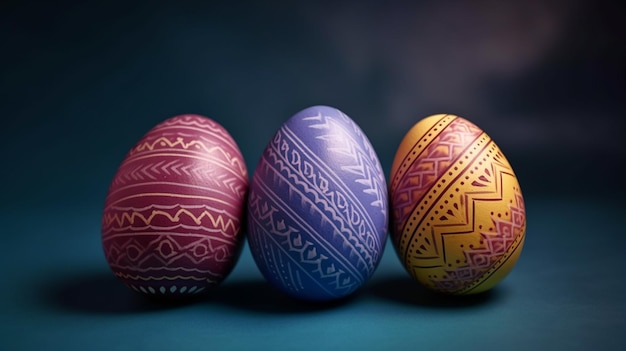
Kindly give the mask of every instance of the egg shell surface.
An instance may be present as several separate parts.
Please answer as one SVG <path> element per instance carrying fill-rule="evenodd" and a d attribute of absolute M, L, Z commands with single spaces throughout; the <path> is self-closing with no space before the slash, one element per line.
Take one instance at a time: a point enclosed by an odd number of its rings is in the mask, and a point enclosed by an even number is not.
<path fill-rule="evenodd" d="M 170 118 L 151 129 L 129 152 L 115 175 L 106 198 L 102 221 L 102 243 L 106 260 L 115 275 L 131 288 L 144 294 L 171 298 L 184 297 L 201 293 L 223 281 L 233 268 L 239 256 L 243 242 L 242 222 L 244 218 L 245 199 L 249 182 L 246 167 L 241 152 L 232 137 L 221 125 L 206 117 L 188 114 Z"/>
<path fill-rule="evenodd" d="M 420 283 L 433 290 L 450 294 L 471 294 L 489 290 L 499 283 L 513 268 L 522 250 L 526 228 L 526 216 L 523 198 L 518 180 L 505 156 L 491 138 L 479 128 L 467 120 L 457 116 L 441 114 L 428 117 L 420 121 L 410 129 L 400 144 L 394 159 L 390 176 L 391 228 L 392 241 L 397 254 L 407 271 Z"/>
<path fill-rule="evenodd" d="M 388 205 L 387 186 L 378 157 L 366 136 L 352 119 L 337 109 L 325 106 L 315 106 L 300 111 L 282 125 L 264 150 L 251 181 L 248 206 L 248 242 L 255 262 L 266 279 L 279 289 L 293 297 L 304 300 L 332 300 L 352 294 L 373 274 L 384 250 L 388 226 Z"/>

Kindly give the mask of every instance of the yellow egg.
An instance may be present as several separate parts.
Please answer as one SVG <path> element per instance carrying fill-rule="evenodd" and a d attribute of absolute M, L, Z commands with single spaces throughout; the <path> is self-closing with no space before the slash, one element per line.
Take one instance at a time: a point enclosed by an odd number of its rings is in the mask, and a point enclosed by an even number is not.
<path fill-rule="evenodd" d="M 519 257 L 525 237 L 526 217 L 523 197 L 518 180 L 509 163 L 494 141 L 482 130 L 467 120 L 457 116 L 440 114 L 425 118 L 412 127 L 401 142 L 395 156 L 390 177 L 391 227 L 392 240 L 397 253 L 406 270 L 420 283 L 433 290 L 450 294 L 472 294 L 489 290 L 503 280 L 512 269 Z"/>

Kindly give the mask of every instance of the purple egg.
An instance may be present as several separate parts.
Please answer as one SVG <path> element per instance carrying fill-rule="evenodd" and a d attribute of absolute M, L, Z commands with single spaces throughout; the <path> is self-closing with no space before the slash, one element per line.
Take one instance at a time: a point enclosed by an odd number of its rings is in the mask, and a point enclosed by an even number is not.
<path fill-rule="evenodd" d="M 364 133 L 352 119 L 337 109 L 325 106 L 314 106 L 301 111 L 284 123 L 266 147 L 257 166 L 251 182 L 248 201 L 248 216 L 249 244 L 255 262 L 266 279 L 279 289 L 296 298 L 306 300 L 332 300 L 352 294 L 372 276 L 380 260 L 386 243 L 388 216 L 388 202 L 386 181 L 378 157 Z"/>

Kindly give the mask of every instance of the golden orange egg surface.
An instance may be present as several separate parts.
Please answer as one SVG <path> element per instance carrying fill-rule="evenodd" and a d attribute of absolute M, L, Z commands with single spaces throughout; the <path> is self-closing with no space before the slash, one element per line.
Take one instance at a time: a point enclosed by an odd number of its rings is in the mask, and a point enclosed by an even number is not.
<path fill-rule="evenodd" d="M 396 252 L 407 271 L 420 283 L 433 290 L 450 294 L 471 294 L 486 291 L 498 284 L 511 271 L 518 259 L 524 242 L 526 227 L 526 216 L 523 198 L 517 178 L 505 156 L 491 138 L 481 129 L 467 120 L 458 116 L 440 114 L 424 118 L 411 128 L 400 144 L 394 159 L 390 176 L 391 236 Z"/>

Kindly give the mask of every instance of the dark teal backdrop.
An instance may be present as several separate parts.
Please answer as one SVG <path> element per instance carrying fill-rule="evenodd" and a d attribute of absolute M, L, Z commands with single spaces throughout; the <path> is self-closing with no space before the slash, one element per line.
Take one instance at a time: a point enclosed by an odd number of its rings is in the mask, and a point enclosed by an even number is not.
<path fill-rule="evenodd" d="M 623 40 L 624 4 L 609 1 L 481 2 L 447 4 L 403 1 L 241 2 L 46 2 L 10 1 L 0 4 L 0 104 L 2 155 L 0 218 L 0 262 L 3 274 L 0 315 L 0 349 L 61 348 L 144 349 L 292 349 L 298 344 L 308 349 L 471 348 L 544 349 L 563 347 L 570 349 L 619 349 L 624 343 L 626 309 L 621 261 L 624 254 L 624 163 L 626 159 L 626 54 Z M 419 289 L 403 271 L 390 245 L 372 281 L 354 298 L 333 306 L 308 306 L 285 299 L 263 281 L 247 250 L 227 283 L 205 299 L 186 306 L 162 306 L 142 300 L 115 280 L 104 261 L 100 246 L 100 215 L 108 185 L 128 149 L 149 129 L 166 118 L 183 113 L 200 113 L 221 123 L 240 145 L 251 175 L 262 150 L 281 123 L 301 109 L 316 104 L 334 105 L 353 118 L 369 136 L 388 175 L 396 148 L 407 130 L 421 118 L 436 113 L 456 113 L 478 124 L 499 144 L 519 176 L 528 209 L 527 243 L 517 268 L 500 286 L 484 296 L 460 300 L 437 298 Z"/>

